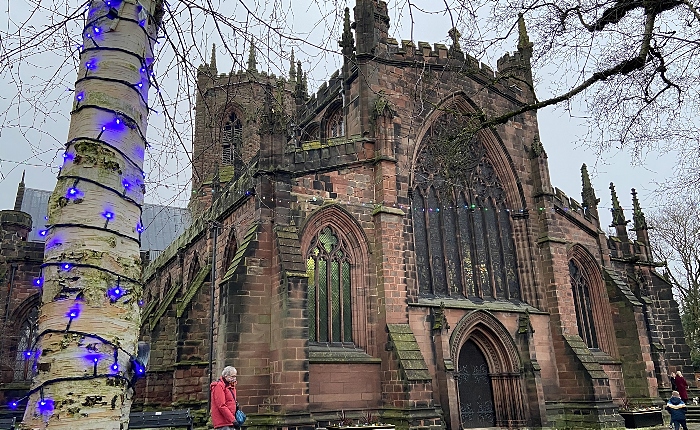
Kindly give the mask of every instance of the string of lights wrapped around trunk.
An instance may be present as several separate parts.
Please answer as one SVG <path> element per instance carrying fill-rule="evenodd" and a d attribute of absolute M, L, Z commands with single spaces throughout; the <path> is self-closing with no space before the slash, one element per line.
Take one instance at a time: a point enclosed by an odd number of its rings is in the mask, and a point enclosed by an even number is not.
<path fill-rule="evenodd" d="M 162 0 L 92 0 L 87 5 L 73 107 L 62 168 L 49 204 L 46 230 L 39 231 L 46 239 L 43 271 L 33 284 L 43 290 L 37 340 L 24 354 L 36 371 L 31 391 L 20 399 L 13 399 L 10 405 L 16 407 L 28 400 L 23 423 L 30 428 L 87 428 L 118 429 L 127 427 L 135 377 L 145 375 L 145 366 L 136 356 L 140 323 L 141 285 L 140 236 L 144 229 L 141 218 L 146 176 L 142 169 L 147 146 L 148 92 L 153 84 L 153 49 L 162 12 Z"/>

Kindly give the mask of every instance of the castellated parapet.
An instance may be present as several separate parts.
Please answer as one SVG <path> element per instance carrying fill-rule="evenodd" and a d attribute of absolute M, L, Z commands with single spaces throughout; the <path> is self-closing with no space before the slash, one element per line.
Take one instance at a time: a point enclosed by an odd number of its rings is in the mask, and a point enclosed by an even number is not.
<path fill-rule="evenodd" d="M 414 42 L 410 40 L 402 40 L 400 44 L 395 38 L 387 38 L 377 46 L 372 58 L 379 62 L 399 62 L 402 67 L 429 67 L 433 70 L 452 70 L 472 76 L 487 85 L 491 85 L 512 97 L 525 101 L 530 98 L 532 91 L 532 82 L 530 64 L 531 54 L 520 50 L 513 53 L 506 53 L 497 62 L 496 72 L 490 65 L 481 62 L 474 57 L 441 43 L 431 43 L 423 41 Z"/>

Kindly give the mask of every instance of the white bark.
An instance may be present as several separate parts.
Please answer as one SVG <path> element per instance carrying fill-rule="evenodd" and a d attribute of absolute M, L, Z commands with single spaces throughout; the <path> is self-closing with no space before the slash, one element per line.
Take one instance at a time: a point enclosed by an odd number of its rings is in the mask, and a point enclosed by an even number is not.
<path fill-rule="evenodd" d="M 28 428 L 87 429 L 119 429 L 128 418 L 132 393 L 126 381 L 131 378 L 129 359 L 136 351 L 140 322 L 138 302 L 141 295 L 139 246 L 140 206 L 143 201 L 143 162 L 147 121 L 148 69 L 153 60 L 152 46 L 156 31 L 154 18 L 147 19 L 143 28 L 138 22 L 156 13 L 156 0 L 93 0 L 90 4 L 87 27 L 83 34 L 84 42 L 68 138 L 67 157 L 49 204 L 48 223 L 51 227 L 46 242 L 42 305 L 39 320 L 39 339 L 36 350 L 38 372 L 23 422 Z M 115 301 L 109 291 L 118 283 L 127 293 Z M 107 17 L 111 5 L 121 18 Z M 69 317 L 71 310 L 79 310 L 76 318 Z M 74 187 L 79 190 L 73 197 L 68 190 Z M 113 369 L 116 349 L 118 370 Z M 68 271 L 63 266 L 66 262 L 72 266 Z"/>

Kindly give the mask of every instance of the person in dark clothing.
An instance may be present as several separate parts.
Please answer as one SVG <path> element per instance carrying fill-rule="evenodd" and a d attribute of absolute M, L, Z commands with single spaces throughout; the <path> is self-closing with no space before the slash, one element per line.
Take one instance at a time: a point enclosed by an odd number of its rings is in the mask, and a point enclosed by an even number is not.
<path fill-rule="evenodd" d="M 687 408 L 685 403 L 680 399 L 678 391 L 672 391 L 672 395 L 668 402 L 666 406 L 666 410 L 670 413 L 671 417 L 671 423 L 674 427 L 674 430 L 679 430 L 680 425 L 684 430 L 688 430 L 686 422 L 686 416 Z"/>
<path fill-rule="evenodd" d="M 674 379 L 677 392 L 678 391 L 680 399 L 685 403 L 689 402 L 688 401 L 688 394 L 687 390 L 688 388 L 688 384 L 681 372 L 682 371 L 677 371 Z"/>

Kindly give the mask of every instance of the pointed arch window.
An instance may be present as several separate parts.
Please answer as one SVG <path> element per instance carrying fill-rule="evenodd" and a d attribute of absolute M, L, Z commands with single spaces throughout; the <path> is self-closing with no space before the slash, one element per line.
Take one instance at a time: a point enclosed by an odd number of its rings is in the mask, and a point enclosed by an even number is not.
<path fill-rule="evenodd" d="M 569 268 L 570 280 L 576 313 L 578 329 L 579 334 L 589 348 L 599 348 L 599 345 L 593 315 L 593 310 L 590 292 L 590 283 L 581 267 L 573 260 L 569 260 Z"/>
<path fill-rule="evenodd" d="M 347 343 L 352 342 L 351 281 L 351 266 L 352 262 L 345 242 L 332 227 L 328 226 L 320 230 L 318 234 L 313 238 L 306 256 L 308 280 L 308 294 L 307 298 L 309 329 L 309 340 L 313 342 L 336 343 Z"/>
<path fill-rule="evenodd" d="M 420 294 L 428 295 L 516 300 L 521 300 L 510 212 L 506 205 L 504 190 L 481 142 L 475 137 L 464 134 L 465 125 L 458 118 L 445 115 L 433 124 L 423 139 L 414 170 L 414 185 L 411 195 L 412 214 L 416 259 L 416 268 Z"/>
<path fill-rule="evenodd" d="M 170 274 L 168 273 L 167 277 L 164 284 L 162 282 L 160 286 L 159 297 L 159 301 L 163 299 L 170 290 L 172 285 L 172 278 Z"/>
<path fill-rule="evenodd" d="M 327 134 L 328 138 L 333 138 L 340 137 L 345 135 L 345 126 L 341 108 L 337 108 L 328 118 L 328 124 L 327 128 L 328 132 Z"/>
<path fill-rule="evenodd" d="M 221 265 L 220 272 L 222 277 L 226 275 L 227 272 L 230 268 L 232 262 L 238 250 L 238 245 L 236 239 L 236 233 L 235 228 L 231 225 L 226 244 L 225 251 L 223 260 L 223 264 Z"/>
<path fill-rule="evenodd" d="M 38 330 L 38 307 L 34 307 L 29 311 L 20 328 L 14 370 L 14 381 L 18 382 L 31 380 L 35 373 L 34 365 L 35 361 L 33 356 L 28 359 L 25 355 L 33 346 L 37 336 Z"/>
<path fill-rule="evenodd" d="M 311 124 L 306 127 L 302 133 L 301 141 L 304 142 L 312 141 L 316 141 L 320 139 L 320 129 L 318 124 Z"/>
<path fill-rule="evenodd" d="M 242 142 L 242 125 L 240 119 L 232 112 L 222 128 L 222 141 L 221 143 L 222 147 L 221 164 L 233 166 L 236 160 L 236 151 L 240 149 L 240 145 Z"/>
<path fill-rule="evenodd" d="M 187 278 L 188 285 L 191 284 L 201 269 L 198 255 L 199 254 L 195 253 L 191 262 L 190 265 L 188 273 L 188 280 Z"/>

